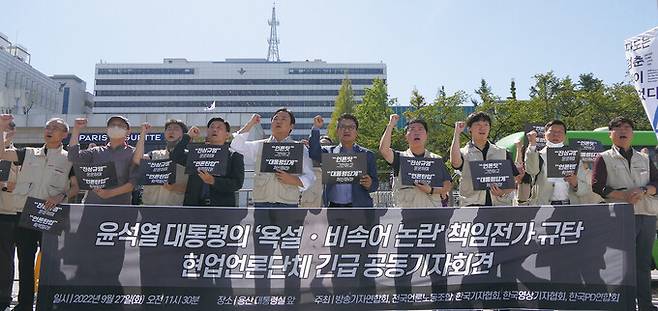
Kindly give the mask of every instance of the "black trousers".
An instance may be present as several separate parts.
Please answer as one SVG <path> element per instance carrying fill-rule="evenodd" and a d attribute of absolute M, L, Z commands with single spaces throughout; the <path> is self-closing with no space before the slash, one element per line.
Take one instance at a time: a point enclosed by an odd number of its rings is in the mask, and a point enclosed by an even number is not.
<path fill-rule="evenodd" d="M 0 215 L 0 309 L 9 305 L 12 299 L 12 291 L 14 275 L 14 256 L 15 252 L 14 233 L 17 221 L 16 215 Z"/>
<path fill-rule="evenodd" d="M 638 310 L 642 311 L 649 310 L 657 310 L 652 301 L 651 274 L 652 249 L 656 235 L 656 216 L 635 215 L 636 259 L 636 279 L 637 301 Z"/>
<path fill-rule="evenodd" d="M 30 311 L 34 303 L 34 295 L 35 275 L 34 271 L 35 267 L 35 262 L 37 250 L 40 245 L 42 233 L 39 231 L 28 229 L 16 226 L 14 233 L 14 237 L 18 258 L 19 284 L 18 304 L 20 311 L 23 308 Z"/>

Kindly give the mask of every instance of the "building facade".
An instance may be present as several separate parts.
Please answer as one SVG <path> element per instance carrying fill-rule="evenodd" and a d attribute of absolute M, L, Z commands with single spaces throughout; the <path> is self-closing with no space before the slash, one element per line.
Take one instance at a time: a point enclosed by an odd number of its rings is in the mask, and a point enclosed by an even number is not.
<path fill-rule="evenodd" d="M 57 75 L 50 77 L 30 65 L 31 57 L 26 47 L 16 44 L 12 44 L 4 34 L 0 33 L 0 113 L 10 113 L 16 115 L 64 114 L 73 113 L 79 114 L 90 113 L 93 105 L 93 95 L 86 91 L 86 83 L 75 75 Z"/>
<path fill-rule="evenodd" d="M 263 117 L 262 127 L 265 135 L 269 135 L 270 125 L 269 119 L 273 111 L 280 107 L 289 107 L 295 114 L 297 121 L 292 136 L 298 140 L 309 135 L 313 117 L 319 114 L 329 119 L 343 79 L 347 78 L 351 80 L 356 102 L 361 102 L 365 88 L 370 86 L 375 78 L 386 80 L 386 65 L 382 63 L 328 63 L 321 60 L 294 62 L 269 62 L 264 59 L 230 59 L 214 62 L 195 62 L 184 59 L 164 59 L 163 63 L 124 64 L 114 63 L 101 63 L 96 65 L 94 109 L 94 114 L 166 114 L 172 117 L 182 114 L 209 114 L 223 116 L 235 126 L 239 126 L 238 120 L 243 121 L 246 115 L 259 112 Z M 209 109 L 214 104 L 215 109 Z"/>
<path fill-rule="evenodd" d="M 62 104 L 58 101 L 59 90 L 59 84 L 44 74 L 32 67 L 29 63 L 30 59 L 30 55 L 25 47 L 13 44 L 8 40 L 6 36 L 0 33 L 0 112 L 5 113 L 21 114 L 42 113 L 56 113 Z"/>
<path fill-rule="evenodd" d="M 52 75 L 50 78 L 57 82 L 59 86 L 59 100 L 61 103 L 61 109 L 58 113 L 65 114 L 87 114 L 92 112 L 94 99 L 92 94 L 86 90 L 86 82 L 75 75 Z"/>

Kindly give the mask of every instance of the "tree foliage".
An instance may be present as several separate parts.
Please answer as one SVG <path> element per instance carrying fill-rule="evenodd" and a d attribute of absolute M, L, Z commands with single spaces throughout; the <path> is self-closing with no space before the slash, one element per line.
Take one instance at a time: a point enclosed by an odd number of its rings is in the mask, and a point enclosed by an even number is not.
<path fill-rule="evenodd" d="M 635 89 L 628 83 L 605 84 L 591 73 L 581 74 L 575 82 L 570 76 L 559 77 L 550 71 L 534 75 L 534 84 L 530 88 L 530 98 L 525 100 L 517 99 L 515 81 L 510 81 L 510 94 L 503 100 L 491 91 L 491 87 L 483 78 L 480 82 L 480 87 L 475 91 L 477 98 L 470 101 L 478 103 L 476 110 L 488 112 L 493 118 L 490 140 L 494 142 L 510 134 L 524 130 L 526 124 L 533 123 L 544 124 L 553 119 L 559 119 L 565 122 L 570 130 L 591 130 L 601 127 L 605 127 L 612 118 L 622 115 L 636 120 L 636 130 L 652 130 Z M 416 89 L 412 90 L 409 102 L 410 108 L 404 113 L 407 120 L 418 118 L 424 119 L 428 124 L 428 135 L 427 149 L 447 158 L 456 121 L 465 120 L 464 107 L 469 101 L 469 97 L 463 90 L 448 95 L 443 87 L 440 87 L 434 99 L 430 102 Z M 393 111 L 392 107 L 397 100 L 390 99 L 384 81 L 377 79 L 365 92 L 362 103 L 355 106 L 353 112 L 359 120 L 359 143 L 377 153 L 380 138 Z M 392 147 L 396 150 L 404 150 L 408 148 L 404 138 L 404 129 L 400 128 L 393 132 Z M 385 171 L 390 169 L 383 159 L 378 158 L 378 168 Z M 463 144 L 468 140 L 463 138 Z"/>
<path fill-rule="evenodd" d="M 351 80 L 346 77 L 342 82 L 340 90 L 335 102 L 334 109 L 332 113 L 331 119 L 328 125 L 327 130 L 327 134 L 333 141 L 337 141 L 336 132 L 337 121 L 340 116 L 345 113 L 352 113 L 354 109 L 356 103 L 354 97 L 354 93 L 352 89 Z"/>
<path fill-rule="evenodd" d="M 559 119 L 565 122 L 570 130 L 591 130 L 601 127 L 605 127 L 612 118 L 622 115 L 637 121 L 637 130 L 650 130 L 651 128 L 640 101 L 632 85 L 625 83 L 606 85 L 591 73 L 581 74 L 575 82 L 568 76 L 561 78 L 550 72 L 534 75 L 534 83 L 530 89 L 530 100 L 518 100 L 511 96 L 503 101 L 490 102 L 480 105 L 476 110 L 488 112 L 494 118 L 490 137 L 493 142 L 512 133 L 524 130 L 525 124 L 532 123 L 544 124 L 553 119 Z"/>

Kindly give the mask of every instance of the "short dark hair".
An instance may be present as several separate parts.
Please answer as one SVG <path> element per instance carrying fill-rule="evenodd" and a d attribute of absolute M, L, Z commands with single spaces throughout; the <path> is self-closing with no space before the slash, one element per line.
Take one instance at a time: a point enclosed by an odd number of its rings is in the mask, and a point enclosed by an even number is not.
<path fill-rule="evenodd" d="M 491 126 L 492 123 L 491 118 L 487 113 L 483 112 L 474 112 L 476 113 L 472 113 L 467 117 L 466 121 L 466 125 L 467 127 L 471 127 L 473 123 L 481 121 L 486 121 Z"/>
<path fill-rule="evenodd" d="M 567 127 L 565 123 L 563 121 L 555 119 L 547 123 L 544 128 L 545 131 L 549 131 L 547 130 L 552 126 L 556 125 L 561 126 L 564 128 L 565 133 L 567 133 Z"/>
<path fill-rule="evenodd" d="M 181 120 L 171 119 L 170 119 L 165 123 L 164 127 L 165 131 L 170 125 L 177 125 L 182 129 L 183 133 L 187 133 L 188 129 L 187 125 Z"/>
<path fill-rule="evenodd" d="M 623 116 L 619 116 L 614 118 L 609 122 L 608 127 L 609 130 L 612 130 L 613 128 L 621 126 L 622 124 L 626 124 L 630 126 L 633 130 L 634 128 L 634 122 L 630 119 Z"/>
<path fill-rule="evenodd" d="M 225 128 L 227 132 L 230 132 L 230 126 L 229 122 L 220 117 L 214 117 L 210 119 L 207 124 L 207 128 L 210 128 L 211 124 L 216 121 L 222 122 L 225 126 Z"/>
<path fill-rule="evenodd" d="M 289 114 L 291 122 L 291 126 L 295 124 L 295 117 L 292 111 L 291 111 L 287 108 L 284 107 L 277 109 L 273 114 L 271 118 L 272 121 L 275 115 L 280 112 L 285 112 Z"/>
<path fill-rule="evenodd" d="M 358 119 L 354 115 L 346 113 L 343 113 L 338 119 L 336 123 L 336 127 L 338 128 L 341 121 L 344 120 L 352 120 L 355 124 L 357 131 L 359 126 Z"/>
<path fill-rule="evenodd" d="M 405 133 L 411 125 L 416 124 L 421 124 L 427 133 L 428 131 L 428 126 L 426 122 L 422 119 L 413 119 L 409 121 L 408 121 L 405 126 Z"/>

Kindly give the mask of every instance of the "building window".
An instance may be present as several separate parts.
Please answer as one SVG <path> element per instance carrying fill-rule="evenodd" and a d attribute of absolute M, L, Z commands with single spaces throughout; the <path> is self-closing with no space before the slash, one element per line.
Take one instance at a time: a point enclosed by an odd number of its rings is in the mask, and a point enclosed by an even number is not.
<path fill-rule="evenodd" d="M 144 74 L 194 74 L 194 69 L 190 68 L 98 68 L 97 74 L 102 75 L 108 74 L 119 75 Z"/>
<path fill-rule="evenodd" d="M 344 75 L 353 74 L 384 74 L 384 68 L 289 68 L 289 74 L 346 74 Z"/>
<path fill-rule="evenodd" d="M 334 107 L 334 101 L 218 101 L 217 104 L 219 110 L 225 107 L 230 108 L 259 107 Z M 152 107 L 206 107 L 210 101 L 124 101 L 96 101 L 94 105 L 97 107 L 111 108 L 109 107 L 143 107 L 147 108 Z M 314 117 L 314 115 L 309 117 Z"/>
<path fill-rule="evenodd" d="M 96 79 L 96 85 L 342 85 L 342 79 Z M 352 85 L 372 85 L 373 79 L 350 79 Z"/>
<path fill-rule="evenodd" d="M 338 96 L 338 90 L 96 90 L 96 96 Z M 365 92 L 362 90 L 354 90 L 354 96 L 362 96 Z"/>
<path fill-rule="evenodd" d="M 63 99 L 62 114 L 68 114 L 69 104 L 70 91 L 70 87 L 65 87 L 63 91 Z"/>

